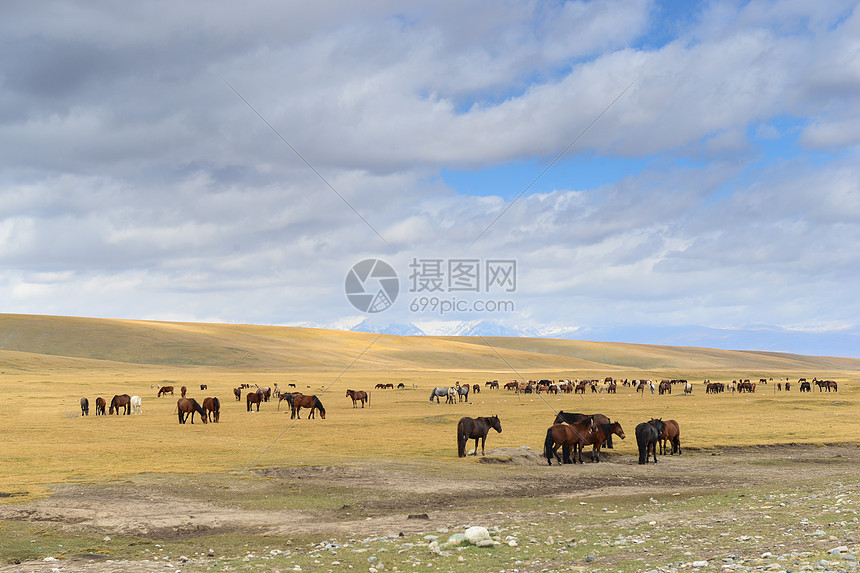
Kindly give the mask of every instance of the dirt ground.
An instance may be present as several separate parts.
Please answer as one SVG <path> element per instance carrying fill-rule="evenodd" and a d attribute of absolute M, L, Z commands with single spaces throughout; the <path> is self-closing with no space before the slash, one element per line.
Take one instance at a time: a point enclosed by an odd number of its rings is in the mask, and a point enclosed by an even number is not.
<path fill-rule="evenodd" d="M 303 511 L 280 508 L 246 509 L 225 502 L 221 492 L 200 486 L 189 490 L 182 487 L 160 489 L 157 496 L 148 476 L 102 484 L 68 484 L 55 487 L 53 495 L 31 503 L 0 505 L 0 520 L 22 520 L 60 528 L 68 533 L 129 534 L 157 540 L 191 538 L 222 532 L 278 535 L 319 534 L 321 539 L 339 536 L 360 537 L 427 532 L 446 525 L 500 521 L 498 509 L 462 510 L 481 498 L 609 499 L 620 496 L 707 492 L 746 485 L 793 484 L 801 479 L 828 481 L 858 475 L 860 449 L 855 445 L 807 446 L 788 445 L 707 451 L 685 451 L 683 456 L 661 456 L 658 465 L 639 466 L 635 457 L 604 452 L 602 463 L 548 467 L 537 451 L 507 448 L 488 451 L 485 458 L 462 460 L 463 470 L 447 467 L 435 472 L 425 464 L 373 462 L 349 466 L 275 468 L 254 472 L 265 479 L 229 479 L 230 494 L 234 496 L 261 487 L 301 487 L 302 483 L 383 493 L 336 509 Z M 81 557 L 60 561 L 0 566 L 0 572 L 146 571 L 163 570 L 163 565 L 126 562 L 116 568 Z M 191 514 L 177 514 L 174 509 L 179 505 L 195 508 Z"/>

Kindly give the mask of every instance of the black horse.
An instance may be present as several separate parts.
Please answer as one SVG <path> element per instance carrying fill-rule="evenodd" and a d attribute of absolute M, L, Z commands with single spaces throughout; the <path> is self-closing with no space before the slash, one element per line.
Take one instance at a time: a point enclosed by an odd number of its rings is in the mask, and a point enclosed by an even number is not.
<path fill-rule="evenodd" d="M 649 455 L 653 453 L 654 463 L 658 463 L 656 454 L 657 448 L 657 443 L 662 433 L 662 428 L 657 427 L 663 423 L 655 424 L 656 423 L 643 422 L 636 426 L 635 432 L 639 454 L 639 464 L 647 464 Z"/>
<path fill-rule="evenodd" d="M 485 455 L 484 450 L 485 441 L 488 433 L 491 428 L 501 433 L 501 425 L 498 416 L 494 415 L 489 417 L 479 417 L 475 419 L 468 417 L 464 417 L 459 420 L 457 428 L 458 457 L 466 457 L 465 447 L 469 439 L 475 439 L 475 455 L 477 455 L 478 440 L 481 439 L 481 445 L 482 455 Z"/>

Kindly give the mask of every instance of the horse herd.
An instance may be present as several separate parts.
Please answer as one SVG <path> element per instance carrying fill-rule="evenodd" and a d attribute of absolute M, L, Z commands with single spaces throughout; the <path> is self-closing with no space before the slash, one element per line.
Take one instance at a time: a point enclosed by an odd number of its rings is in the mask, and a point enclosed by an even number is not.
<path fill-rule="evenodd" d="M 583 463 L 582 451 L 585 446 L 592 446 L 591 458 L 593 462 L 600 462 L 600 452 L 603 447 L 612 448 L 612 435 L 625 439 L 626 435 L 618 422 L 612 422 L 604 414 L 594 414 L 568 413 L 560 411 L 547 431 L 544 443 L 544 454 L 550 466 L 554 456 L 559 463 Z M 653 419 L 638 424 L 635 429 L 640 464 L 647 464 L 650 458 L 657 464 L 658 445 L 662 456 L 667 452 L 667 443 L 671 445 L 670 455 L 681 454 L 679 423 L 674 420 Z M 560 447 L 563 455 L 557 454 Z"/>
<path fill-rule="evenodd" d="M 107 414 L 112 415 L 115 413 L 119 416 L 122 409 L 123 415 L 138 414 L 142 414 L 142 400 L 139 395 L 131 396 L 127 394 L 115 395 L 111 400 Z M 107 401 L 101 396 L 96 398 L 95 403 L 95 416 L 106 415 Z M 89 400 L 85 397 L 80 398 L 81 415 L 85 416 L 89 415 Z"/>
<path fill-rule="evenodd" d="M 626 436 L 620 423 L 611 421 L 605 414 L 593 414 L 571 413 L 560 411 L 547 431 L 544 443 L 544 452 L 548 465 L 552 465 L 553 457 L 560 464 L 583 463 L 582 452 L 585 446 L 592 446 L 591 461 L 600 462 L 600 452 L 603 447 L 613 448 L 612 437 L 617 436 L 624 440 Z M 639 455 L 639 464 L 647 464 L 651 458 L 657 464 L 657 452 L 681 455 L 679 424 L 674 420 L 653 419 L 636 425 L 635 433 Z M 487 417 L 463 417 L 457 423 L 457 443 L 458 457 L 466 457 L 466 445 L 471 438 L 475 440 L 474 455 L 477 455 L 479 440 L 483 456 L 486 438 L 491 428 L 501 433 L 501 425 L 498 415 Z M 559 456 L 559 449 L 563 450 Z"/>

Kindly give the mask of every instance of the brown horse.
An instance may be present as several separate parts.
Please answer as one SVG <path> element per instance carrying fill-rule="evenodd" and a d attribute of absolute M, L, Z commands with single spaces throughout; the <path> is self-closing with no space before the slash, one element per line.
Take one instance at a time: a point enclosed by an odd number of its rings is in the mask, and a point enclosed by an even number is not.
<path fill-rule="evenodd" d="M 263 395 L 257 392 L 248 392 L 246 396 L 247 409 L 248 413 L 252 411 L 252 405 L 256 403 L 257 412 L 259 412 L 260 404 L 263 400 Z"/>
<path fill-rule="evenodd" d="M 612 434 L 616 435 L 623 439 L 627 438 L 621 426 L 618 422 L 612 423 L 597 423 L 595 417 L 595 422 L 593 431 L 586 434 L 582 440 L 574 447 L 574 456 L 573 461 L 583 463 L 582 456 L 582 450 L 584 446 L 591 445 L 593 446 L 591 458 L 593 462 L 600 462 L 600 451 L 603 445 Z"/>
<path fill-rule="evenodd" d="M 315 418 L 315 411 L 319 411 L 321 418 L 325 420 L 325 410 L 321 402 L 316 395 L 296 395 L 293 399 L 291 417 L 292 418 L 300 419 L 300 411 L 302 407 L 310 409 L 310 413 L 307 418 Z"/>
<path fill-rule="evenodd" d="M 109 414 L 113 415 L 115 410 L 118 416 L 120 408 L 124 409 L 123 415 L 129 415 L 131 411 L 131 398 L 127 393 L 122 395 L 115 395 L 110 403 Z"/>
<path fill-rule="evenodd" d="M 468 417 L 464 417 L 459 420 L 457 428 L 458 457 L 466 457 L 465 447 L 469 439 L 475 439 L 475 455 L 477 455 L 478 440 L 481 440 L 481 445 L 482 455 L 484 455 L 484 447 L 486 438 L 490 428 L 495 429 L 499 434 L 502 431 L 500 421 L 497 415 L 489 417 L 479 417 L 475 419 Z"/>
<path fill-rule="evenodd" d="M 547 431 L 544 447 L 544 453 L 547 459 L 549 465 L 553 465 L 551 461 L 554 455 L 558 461 L 558 448 L 562 447 L 562 456 L 560 463 L 568 464 L 573 462 L 570 459 L 570 448 L 576 445 L 589 433 L 593 433 L 594 423 L 593 419 L 589 417 L 579 422 L 564 424 L 553 424 Z"/>
<path fill-rule="evenodd" d="M 190 413 L 192 425 L 193 423 L 194 412 L 198 413 L 204 424 L 208 422 L 206 413 L 197 401 L 192 398 L 180 398 L 177 402 L 177 409 L 179 421 L 180 424 L 185 424 Z"/>
<path fill-rule="evenodd" d="M 183 385 L 180 390 L 181 393 L 181 397 L 186 397 L 187 388 Z"/>
<path fill-rule="evenodd" d="M 241 399 L 241 388 L 234 388 L 233 391 L 236 401 L 240 401 Z"/>
<path fill-rule="evenodd" d="M 569 423 L 580 422 L 587 418 L 593 418 L 595 424 L 611 424 L 610 420 L 606 415 L 598 413 L 589 415 L 578 413 L 572 413 L 561 411 L 560 410 L 553 422 L 556 423 Z M 613 449 L 612 436 L 611 432 L 606 438 L 605 443 L 601 446 Z"/>
<path fill-rule="evenodd" d="M 96 415 L 105 415 L 106 405 L 106 400 L 102 397 L 96 397 Z"/>
<path fill-rule="evenodd" d="M 172 386 L 161 386 L 158 392 L 157 398 L 158 396 L 159 398 L 162 394 L 166 394 L 169 393 L 174 396 L 174 387 Z"/>
<path fill-rule="evenodd" d="M 83 396 L 80 400 L 80 404 L 82 412 L 82 416 L 87 416 L 89 412 L 89 402 L 87 398 Z"/>
<path fill-rule="evenodd" d="M 346 396 L 352 399 L 354 408 L 358 407 L 357 406 L 357 402 L 361 402 L 363 409 L 366 401 L 369 406 L 369 395 L 364 391 L 356 391 L 348 389 L 346 392 Z"/>
<path fill-rule="evenodd" d="M 220 400 L 216 397 L 206 397 L 203 402 L 202 407 L 206 414 L 208 421 L 218 423 L 220 418 Z"/>
<path fill-rule="evenodd" d="M 680 444 L 680 435 L 679 424 L 673 419 L 662 421 L 662 419 L 656 420 L 652 418 L 649 422 L 656 426 L 661 432 L 658 442 L 660 451 L 660 455 L 665 455 L 666 443 L 671 442 L 671 451 L 669 455 L 674 455 L 677 451 L 678 455 L 682 455 Z M 662 426 L 653 423 L 655 422 L 662 422 Z"/>

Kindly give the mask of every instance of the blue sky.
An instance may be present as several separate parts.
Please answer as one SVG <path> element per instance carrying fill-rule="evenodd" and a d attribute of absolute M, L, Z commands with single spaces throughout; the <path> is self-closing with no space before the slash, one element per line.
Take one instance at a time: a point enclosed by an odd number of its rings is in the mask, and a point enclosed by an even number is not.
<path fill-rule="evenodd" d="M 600 2 L 326 2 L 307 5 L 213 2 L 204 8 L 168 2 L 97 6 L 81 2 L 7 3 L 0 29 L 0 307 L 2 312 L 350 328 L 365 319 L 346 299 L 343 282 L 352 264 L 369 257 L 387 260 L 403 280 L 396 304 L 373 319 L 389 323 L 419 323 L 435 333 L 480 319 L 534 333 L 860 356 L 857 349 L 860 279 L 860 12 L 855 1 L 670 2 L 609 0 Z M 464 296 L 471 309 L 444 314 L 413 311 L 406 278 L 413 259 L 517 260 L 517 289 L 504 295 L 516 308 L 493 314 L 473 310 L 478 295 Z"/>

